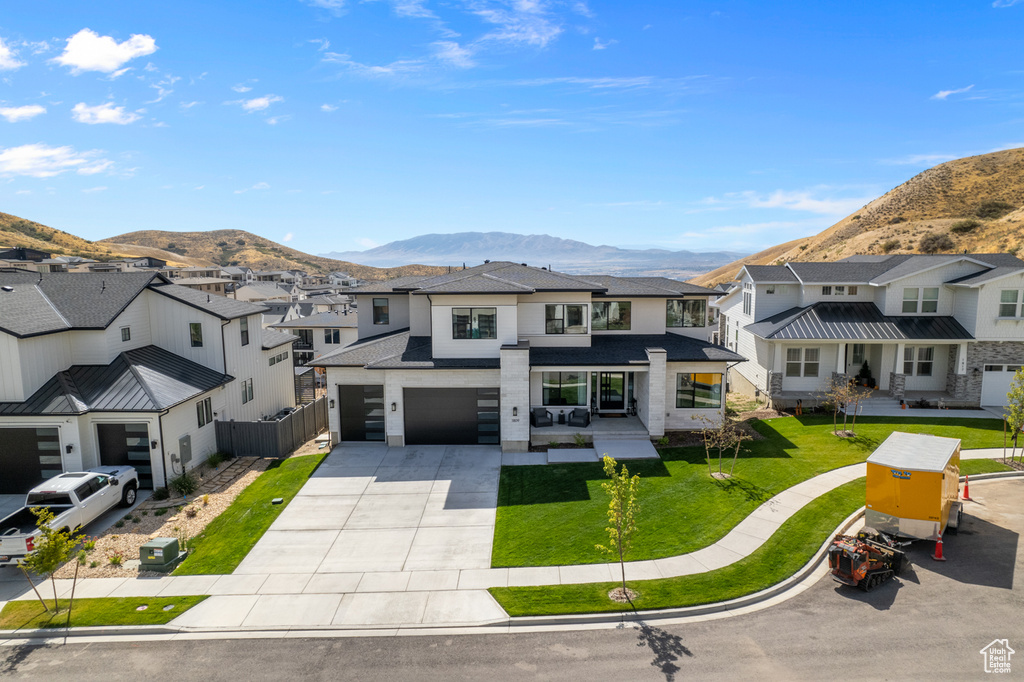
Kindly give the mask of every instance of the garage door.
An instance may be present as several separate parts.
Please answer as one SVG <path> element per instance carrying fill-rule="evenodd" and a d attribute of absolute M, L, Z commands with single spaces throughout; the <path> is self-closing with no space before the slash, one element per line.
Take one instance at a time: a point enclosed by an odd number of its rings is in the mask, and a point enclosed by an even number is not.
<path fill-rule="evenodd" d="M 405 388 L 404 393 L 405 419 L 405 439 L 407 444 L 500 444 L 499 407 L 499 390 L 495 388 L 454 389 L 450 388 Z"/>
<path fill-rule="evenodd" d="M 1021 365 L 985 365 L 982 384 L 981 401 L 982 406 L 1004 406 L 1007 402 L 1007 394 L 1010 389 L 1010 385 L 1016 371 L 1020 369 Z"/>
<path fill-rule="evenodd" d="M 42 481 L 62 473 L 62 466 L 58 428 L 0 428 L 0 494 L 23 494 Z"/>

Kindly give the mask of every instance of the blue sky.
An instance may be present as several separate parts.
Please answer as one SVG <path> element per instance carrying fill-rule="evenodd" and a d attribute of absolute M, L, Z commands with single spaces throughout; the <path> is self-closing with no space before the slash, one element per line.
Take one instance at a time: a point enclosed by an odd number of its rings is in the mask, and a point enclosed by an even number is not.
<path fill-rule="evenodd" d="M 1024 0 L 910 3 L 598 2 L 594 0 L 251 0 L 247 2 L 38 2 L 6 3 L 0 21 L 0 209 L 95 240 L 132 230 L 244 229 L 313 253 L 364 248 L 429 232 L 492 231 L 542 233 L 594 243 L 679 249 L 752 251 L 817 231 L 931 165 L 957 157 L 1024 145 Z"/>

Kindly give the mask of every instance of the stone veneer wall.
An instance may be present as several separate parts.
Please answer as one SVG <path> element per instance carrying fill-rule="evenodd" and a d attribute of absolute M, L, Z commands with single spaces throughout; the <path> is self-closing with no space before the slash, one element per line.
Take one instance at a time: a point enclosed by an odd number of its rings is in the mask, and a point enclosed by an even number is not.
<path fill-rule="evenodd" d="M 894 373 L 890 372 L 889 379 L 889 397 L 896 399 L 903 399 L 905 395 L 905 389 L 906 375 L 901 373 Z"/>
<path fill-rule="evenodd" d="M 984 365 L 1013 365 L 1024 364 L 1024 342 L 977 342 L 968 344 L 967 357 L 967 373 L 965 377 L 966 388 L 964 394 L 964 399 L 976 405 L 980 404 L 981 393 Z"/>
<path fill-rule="evenodd" d="M 956 373 L 958 359 L 957 354 L 958 346 L 950 345 L 947 365 L 946 384 L 945 390 L 948 395 L 957 400 L 965 400 L 967 389 L 967 376 Z"/>

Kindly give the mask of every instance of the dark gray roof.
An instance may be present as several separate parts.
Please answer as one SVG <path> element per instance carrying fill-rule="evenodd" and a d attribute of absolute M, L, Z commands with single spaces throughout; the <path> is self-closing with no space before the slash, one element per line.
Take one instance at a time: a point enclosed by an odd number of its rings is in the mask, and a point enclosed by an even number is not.
<path fill-rule="evenodd" d="M 667 352 L 667 362 L 739 362 L 746 359 L 722 346 L 675 334 L 668 333 L 660 335 L 592 335 L 590 347 L 530 347 L 530 366 L 591 366 L 614 365 L 645 365 L 649 363 L 647 349 L 661 348 Z"/>
<path fill-rule="evenodd" d="M 486 369 L 499 367 L 499 358 L 432 358 L 431 337 L 412 337 L 407 329 L 400 332 L 368 338 L 339 350 L 326 354 L 308 363 L 311 366 L 324 367 L 347 366 L 363 367 L 370 369 Z"/>
<path fill-rule="evenodd" d="M 825 284 L 866 283 L 885 272 L 893 268 L 911 256 L 894 256 L 884 261 L 872 262 L 792 262 L 787 265 L 804 284 Z"/>
<path fill-rule="evenodd" d="M 334 311 L 325 312 L 297 318 L 271 325 L 274 328 L 328 328 L 357 327 L 357 315 L 354 311 L 347 314 Z"/>
<path fill-rule="evenodd" d="M 955 318 L 948 316 L 884 316 L 873 303 L 865 302 L 840 303 L 820 302 L 804 308 L 793 308 L 744 328 L 748 331 L 764 339 L 805 340 L 972 340 L 972 336 Z"/>
<path fill-rule="evenodd" d="M 977 286 L 996 279 L 1010 275 L 1024 273 L 1024 266 L 1017 267 L 1001 266 L 968 275 L 949 281 L 948 284 L 961 284 L 967 286 Z"/>
<path fill-rule="evenodd" d="M 280 332 L 270 329 L 262 329 L 262 346 L 263 350 L 269 350 L 290 343 L 297 341 L 298 337 L 293 334 L 285 332 Z"/>
<path fill-rule="evenodd" d="M 352 290 L 353 294 L 376 293 L 392 293 L 396 291 L 408 291 L 410 286 L 415 289 L 414 284 L 429 278 L 422 276 L 406 276 L 380 282 L 371 282 L 357 287 Z"/>
<path fill-rule="evenodd" d="M 176 355 L 156 346 L 147 346 L 122 353 L 109 365 L 76 365 L 55 375 L 25 401 L 0 403 L 0 415 L 32 415 L 77 414 L 91 411 L 150 412 L 165 410 L 233 380 L 231 376 L 218 372 Z"/>
<path fill-rule="evenodd" d="M 152 290 L 175 299 L 224 320 L 229 320 L 265 312 L 267 307 L 211 293 L 199 291 L 173 284 L 153 284 Z"/>
<path fill-rule="evenodd" d="M 751 277 L 754 282 L 759 283 L 763 282 L 770 283 L 775 283 L 798 282 L 797 278 L 789 268 L 783 265 L 745 265 L 744 268 Z"/>
<path fill-rule="evenodd" d="M 610 297 L 668 297 L 688 295 L 716 296 L 721 292 L 692 284 L 662 277 L 621 277 L 605 275 L 586 275 L 587 280 L 601 285 L 607 289 L 599 296 Z"/>
<path fill-rule="evenodd" d="M 11 287 L 12 291 L 0 290 L 0 330 L 21 337 L 63 331 L 69 329 L 105 329 L 157 276 L 153 272 L 104 274 L 96 273 L 50 273 L 41 275 L 18 270 L 0 270 L 0 286 Z"/>

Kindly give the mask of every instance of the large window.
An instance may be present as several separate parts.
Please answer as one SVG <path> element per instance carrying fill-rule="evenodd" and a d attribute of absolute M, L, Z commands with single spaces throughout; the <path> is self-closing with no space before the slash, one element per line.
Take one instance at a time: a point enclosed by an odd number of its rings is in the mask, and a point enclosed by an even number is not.
<path fill-rule="evenodd" d="M 203 345 L 202 323 L 190 323 L 189 327 L 191 347 L 202 347 Z"/>
<path fill-rule="evenodd" d="M 544 372 L 542 377 L 543 383 L 543 406 L 586 406 L 586 373 L 570 372 Z"/>
<path fill-rule="evenodd" d="M 706 299 L 700 299 L 667 300 L 666 327 L 706 327 Z"/>
<path fill-rule="evenodd" d="M 248 402 L 253 400 L 253 381 L 250 377 L 250 379 L 246 380 L 241 383 L 242 395 L 242 403 L 244 404 Z"/>
<path fill-rule="evenodd" d="M 721 407 L 722 385 L 722 374 L 690 374 L 678 373 L 676 387 L 676 408 L 691 408 L 704 409 Z"/>
<path fill-rule="evenodd" d="M 487 308 L 452 308 L 452 319 L 453 339 L 496 339 L 496 308 L 491 307 Z"/>
<path fill-rule="evenodd" d="M 998 316 L 1007 318 L 1018 317 L 1024 317 L 1024 311 L 1022 311 L 1021 300 L 1023 298 L 1020 291 L 1016 290 L 1002 290 L 1000 296 L 1000 303 L 998 312 Z"/>
<path fill-rule="evenodd" d="M 935 287 L 918 288 L 917 286 L 903 289 L 902 313 L 907 313 L 936 313 L 938 308 L 939 289 Z"/>
<path fill-rule="evenodd" d="M 374 325 L 389 325 L 389 299 L 385 298 L 372 298 L 372 320 Z"/>
<path fill-rule="evenodd" d="M 340 344 L 340 329 L 334 328 L 324 329 L 324 343 L 330 345 L 335 345 Z"/>
<path fill-rule="evenodd" d="M 787 377 L 817 377 L 819 373 L 820 348 L 787 348 L 785 375 Z"/>
<path fill-rule="evenodd" d="M 935 347 L 921 347 L 907 346 L 904 349 L 903 368 L 903 374 L 913 376 L 932 376 L 934 355 Z"/>
<path fill-rule="evenodd" d="M 211 398 L 208 397 L 196 403 L 197 415 L 197 421 L 200 428 L 213 421 L 212 406 Z"/>
<path fill-rule="evenodd" d="M 582 304 L 546 304 L 545 333 L 550 334 L 584 334 L 588 332 L 586 313 L 587 306 Z"/>
<path fill-rule="evenodd" d="M 742 296 L 743 314 L 748 316 L 752 315 L 753 285 L 750 283 L 744 283 Z"/>
<path fill-rule="evenodd" d="M 591 326 L 592 330 L 631 330 L 631 302 L 625 301 L 602 301 L 592 303 L 592 309 Z"/>
<path fill-rule="evenodd" d="M 243 316 L 240 320 L 240 332 L 241 346 L 247 346 L 249 343 L 249 337 L 248 318 Z"/>

